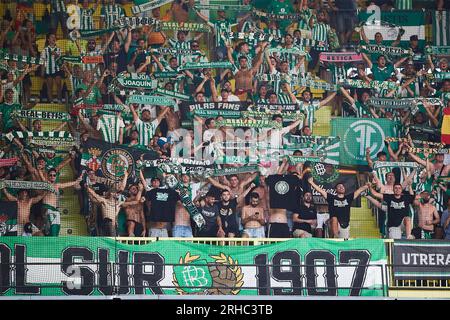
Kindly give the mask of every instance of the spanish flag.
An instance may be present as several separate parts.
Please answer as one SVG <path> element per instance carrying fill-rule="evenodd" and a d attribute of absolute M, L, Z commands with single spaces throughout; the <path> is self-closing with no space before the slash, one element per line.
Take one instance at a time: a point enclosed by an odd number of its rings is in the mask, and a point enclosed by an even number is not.
<path fill-rule="evenodd" d="M 450 145 L 450 108 L 445 108 L 443 111 L 444 116 L 443 118 L 441 130 L 441 142 L 448 145 L 449 143 Z"/>

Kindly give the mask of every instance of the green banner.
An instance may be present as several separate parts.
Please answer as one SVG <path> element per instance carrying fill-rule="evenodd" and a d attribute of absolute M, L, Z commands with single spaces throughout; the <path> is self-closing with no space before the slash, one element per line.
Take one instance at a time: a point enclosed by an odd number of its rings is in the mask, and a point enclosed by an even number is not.
<path fill-rule="evenodd" d="M 159 241 L 138 245 L 125 244 L 111 238 L 95 237 L 62 237 L 56 238 L 34 237 L 1 237 L 0 242 L 2 265 L 2 284 L 0 294 L 6 296 L 25 295 L 56 296 L 79 295 L 113 295 L 157 294 L 176 295 L 282 295 L 327 296 L 386 296 L 385 267 L 388 260 L 384 242 L 380 239 L 362 239 L 343 241 L 310 238 L 291 240 L 268 245 L 252 246 L 216 246 L 175 241 Z"/>
<path fill-rule="evenodd" d="M 347 118 L 336 118 L 331 121 L 332 127 L 332 136 L 339 136 L 341 140 L 340 147 L 340 163 L 344 165 L 367 165 L 366 158 L 366 149 L 370 148 L 370 154 L 371 158 L 375 158 L 377 153 L 383 151 L 387 153 L 384 143 L 384 138 L 394 136 L 394 131 L 396 122 L 386 119 Z"/>
<path fill-rule="evenodd" d="M 148 104 L 166 106 L 172 106 L 172 107 L 176 105 L 176 101 L 174 99 L 165 97 L 158 96 L 138 95 L 131 95 L 127 97 L 126 103 L 129 104 L 133 103 L 142 104 Z"/>

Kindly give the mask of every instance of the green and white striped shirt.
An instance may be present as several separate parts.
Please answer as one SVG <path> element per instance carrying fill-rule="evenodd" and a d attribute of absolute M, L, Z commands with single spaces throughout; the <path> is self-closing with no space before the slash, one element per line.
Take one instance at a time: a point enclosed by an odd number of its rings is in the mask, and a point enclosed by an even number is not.
<path fill-rule="evenodd" d="M 94 10 L 93 8 L 83 9 L 85 8 L 80 8 L 80 30 L 94 30 L 94 26 L 93 19 Z"/>
<path fill-rule="evenodd" d="M 398 10 L 412 10 L 412 0 L 396 0 L 395 3 L 395 8 Z"/>
<path fill-rule="evenodd" d="M 312 39 L 318 41 L 323 41 L 326 45 L 328 42 L 328 34 L 330 31 L 330 26 L 327 24 L 320 22 L 315 22 L 314 26 L 312 30 Z M 316 50 L 321 51 L 325 51 L 328 50 L 324 47 L 317 47 Z"/>
<path fill-rule="evenodd" d="M 312 17 L 312 10 L 308 8 L 306 8 L 301 11 L 301 18 L 298 22 L 298 29 L 303 30 L 310 30 L 309 22 L 311 17 Z"/>
<path fill-rule="evenodd" d="M 152 139 L 159 124 L 157 119 L 154 120 L 150 122 L 145 122 L 140 119 L 138 119 L 135 123 L 137 131 L 139 132 L 139 145 L 147 146 L 150 144 L 151 140 Z"/>
<path fill-rule="evenodd" d="M 175 49 L 184 49 L 188 50 L 192 48 L 191 47 L 190 42 L 186 41 L 182 41 L 171 39 L 168 40 L 170 46 Z M 176 56 L 178 63 L 178 65 L 181 65 L 185 62 L 183 61 L 186 56 L 181 54 L 177 54 Z"/>
<path fill-rule="evenodd" d="M 51 13 L 66 13 L 67 11 L 66 7 L 65 2 L 64 0 L 50 0 Z"/>
<path fill-rule="evenodd" d="M 298 102 L 300 110 L 304 112 L 306 116 L 306 122 L 305 120 L 306 125 L 310 127 L 311 131 L 313 130 L 313 125 L 315 121 L 315 111 L 319 109 L 320 107 L 320 103 L 317 99 L 309 103 L 306 103 L 303 101 Z"/>
<path fill-rule="evenodd" d="M 120 18 L 125 16 L 124 10 L 123 9 L 120 5 L 114 4 L 110 4 L 103 6 L 101 10 L 101 16 L 103 19 L 105 23 L 105 27 L 109 29 L 112 25 L 113 27 L 114 22 Z"/>
<path fill-rule="evenodd" d="M 119 141 L 120 129 L 126 127 L 122 118 L 115 115 L 102 115 L 98 121 L 97 130 L 100 130 L 105 141 L 111 143 L 115 143 Z"/>
<path fill-rule="evenodd" d="M 99 56 L 103 55 L 102 51 L 100 50 L 95 50 L 93 51 L 88 52 L 84 51 L 82 52 L 82 56 Z M 89 71 L 94 70 L 97 66 L 97 64 L 95 63 L 89 63 L 91 64 L 85 63 L 87 64 L 82 64 L 82 70 L 85 71 Z M 97 68 L 97 71 L 95 75 L 99 77 L 100 76 L 101 76 L 100 68 Z"/>
<path fill-rule="evenodd" d="M 219 20 L 213 23 L 212 24 L 214 28 L 215 34 L 215 46 L 217 47 L 221 47 L 225 46 L 225 42 L 223 38 L 222 37 L 222 33 L 227 33 L 231 32 L 232 25 L 233 26 L 237 24 L 231 24 L 231 22 L 227 19 L 224 20 Z"/>
<path fill-rule="evenodd" d="M 289 95 L 288 94 L 280 93 L 278 96 L 278 102 L 281 104 L 291 104 L 292 102 L 292 101 Z"/>
<path fill-rule="evenodd" d="M 59 71 L 60 71 L 60 69 L 56 62 L 57 56 L 58 58 L 61 54 L 61 49 L 55 46 L 53 47 L 48 46 L 43 49 L 43 50 L 40 58 L 45 61 L 45 73 L 46 75 L 51 74 L 53 74 Z"/>

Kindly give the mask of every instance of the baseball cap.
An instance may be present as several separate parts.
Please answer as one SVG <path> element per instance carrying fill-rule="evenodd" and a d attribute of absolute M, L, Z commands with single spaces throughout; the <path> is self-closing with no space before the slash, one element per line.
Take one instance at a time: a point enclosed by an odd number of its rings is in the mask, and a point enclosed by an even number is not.
<path fill-rule="evenodd" d="M 414 35 L 410 36 L 410 41 L 418 41 L 419 40 L 417 35 Z"/>

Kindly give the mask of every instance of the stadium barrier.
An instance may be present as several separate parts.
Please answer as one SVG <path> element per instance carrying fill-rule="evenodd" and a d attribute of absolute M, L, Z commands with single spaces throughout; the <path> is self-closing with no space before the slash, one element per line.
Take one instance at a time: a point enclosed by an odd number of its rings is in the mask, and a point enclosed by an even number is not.
<path fill-rule="evenodd" d="M 406 266 L 394 263 L 394 241 L 378 239 L 337 240 L 325 239 L 235 239 L 201 238 L 52 238 L 22 238 L 4 237 L 0 243 L 0 296 L 10 297 L 28 295 L 56 296 L 67 295 L 92 295 L 97 296 L 149 294 L 158 295 L 216 294 L 239 295 L 351 296 L 404 297 L 450 297 L 450 280 L 445 269 L 433 279 L 433 274 L 429 277 L 423 277 L 434 268 L 423 265 L 414 266 L 412 270 L 417 276 L 399 278 L 398 273 Z M 428 245 L 425 241 L 415 247 L 446 248 L 450 245 L 442 240 L 441 245 Z M 55 242 L 45 248 L 39 244 L 51 240 Z"/>

